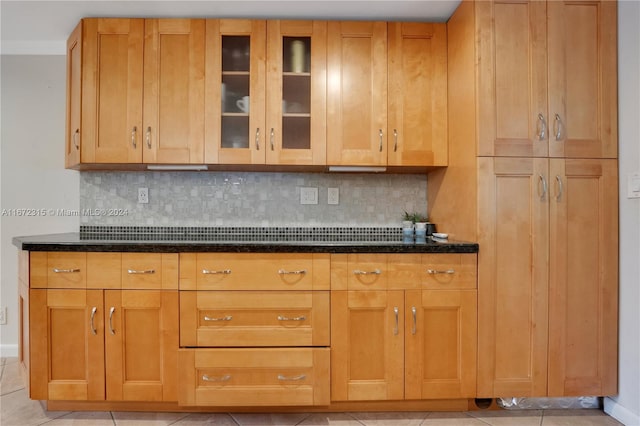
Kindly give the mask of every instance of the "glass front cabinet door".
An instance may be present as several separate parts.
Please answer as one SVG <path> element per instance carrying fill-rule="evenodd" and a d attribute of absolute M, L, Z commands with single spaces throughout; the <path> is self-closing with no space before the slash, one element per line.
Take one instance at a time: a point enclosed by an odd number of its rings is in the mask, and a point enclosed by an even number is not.
<path fill-rule="evenodd" d="M 233 20 L 207 20 L 206 82 L 206 163 L 217 164 L 325 165 L 326 157 L 326 102 L 326 22 Z"/>

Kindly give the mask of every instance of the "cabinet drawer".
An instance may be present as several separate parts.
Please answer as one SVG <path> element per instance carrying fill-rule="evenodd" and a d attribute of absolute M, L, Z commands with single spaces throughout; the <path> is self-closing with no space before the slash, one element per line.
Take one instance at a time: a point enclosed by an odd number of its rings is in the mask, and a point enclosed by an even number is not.
<path fill-rule="evenodd" d="M 178 254 L 142 253 L 122 253 L 122 263 L 121 272 L 123 289 L 163 289 L 167 290 L 172 289 L 177 289 L 178 277 Z"/>
<path fill-rule="evenodd" d="M 86 288 L 87 278 L 87 260 L 86 253 L 82 252 L 32 252 L 30 255 L 30 288 Z"/>
<path fill-rule="evenodd" d="M 245 291 L 241 292 L 229 291 L 180 291 L 181 316 L 180 321 L 180 346 L 216 347 L 249 346 L 329 346 L 329 331 L 330 299 L 328 291 L 273 291 L 265 292 Z"/>
<path fill-rule="evenodd" d="M 424 254 L 422 260 L 422 287 L 428 289 L 475 289 L 477 286 L 477 254 Z"/>
<path fill-rule="evenodd" d="M 309 254 L 225 253 L 185 253 L 180 255 L 180 290 L 329 290 L 329 269 L 330 263 L 328 254 Z"/>
<path fill-rule="evenodd" d="M 251 405 L 266 406 L 328 405 L 330 401 L 329 390 L 329 372 L 330 352 L 329 348 L 267 348 L 259 349 L 250 348 L 246 349 L 183 349 L 179 351 L 179 404 L 186 406 L 247 406 Z"/>

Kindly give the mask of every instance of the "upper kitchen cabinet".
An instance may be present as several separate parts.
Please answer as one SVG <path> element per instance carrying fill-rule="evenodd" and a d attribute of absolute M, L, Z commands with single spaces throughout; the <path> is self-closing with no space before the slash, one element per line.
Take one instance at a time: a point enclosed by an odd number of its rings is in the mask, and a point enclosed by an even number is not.
<path fill-rule="evenodd" d="M 498 0 L 493 2 L 476 2 L 476 24 L 479 36 L 478 55 L 482 58 L 478 71 L 478 156 L 498 156 L 600 158 L 615 158 L 617 153 L 617 85 L 616 36 L 616 3 L 611 1 L 526 1 L 518 2 Z"/>
<path fill-rule="evenodd" d="M 327 140 L 327 165 L 384 166 L 447 166 L 447 48 L 445 24 L 382 22 L 333 22 L 329 24 L 328 39 Z"/>
<path fill-rule="evenodd" d="M 387 161 L 389 166 L 447 166 L 447 58 L 446 24 L 396 22 L 388 24 L 388 137 Z"/>
<path fill-rule="evenodd" d="M 202 163 L 204 136 L 204 21 L 175 19 L 83 19 L 68 41 L 68 79 L 66 166 L 70 168 L 80 168 L 84 165 L 99 164 L 163 163 Z"/>
<path fill-rule="evenodd" d="M 374 166 L 385 166 L 387 162 L 387 22 L 329 22 L 328 29 L 327 64 L 328 76 L 327 99 L 327 138 L 330 142 L 327 147 L 327 165 Z"/>
<path fill-rule="evenodd" d="M 326 23 L 311 21 L 289 21 L 227 20 L 207 20 L 206 77 L 206 135 L 205 162 L 212 164 L 267 164 L 290 165 L 325 165 L 326 158 Z"/>

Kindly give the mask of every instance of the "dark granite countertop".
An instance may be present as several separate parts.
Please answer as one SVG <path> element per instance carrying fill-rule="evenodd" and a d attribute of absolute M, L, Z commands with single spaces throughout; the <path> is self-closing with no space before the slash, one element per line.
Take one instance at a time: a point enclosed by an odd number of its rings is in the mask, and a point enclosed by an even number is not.
<path fill-rule="evenodd" d="M 437 242 L 429 238 L 423 243 L 392 241 L 238 241 L 177 240 L 107 239 L 88 239 L 79 233 L 54 234 L 14 237 L 12 241 L 15 246 L 22 250 L 31 251 L 77 251 L 100 252 L 144 252 L 167 253 L 194 252 L 235 252 L 290 253 L 294 252 L 305 253 L 477 253 L 479 248 L 477 243 L 454 241 Z"/>

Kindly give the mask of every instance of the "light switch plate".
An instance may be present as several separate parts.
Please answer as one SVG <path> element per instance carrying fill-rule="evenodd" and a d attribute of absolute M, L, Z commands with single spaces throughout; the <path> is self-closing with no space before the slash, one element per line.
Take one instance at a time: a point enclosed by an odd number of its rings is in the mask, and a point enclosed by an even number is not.
<path fill-rule="evenodd" d="M 628 198 L 640 198 L 640 173 L 632 173 L 628 175 Z"/>
<path fill-rule="evenodd" d="M 328 188 L 328 194 L 327 203 L 330 205 L 338 205 L 339 203 L 339 188 Z"/>
<path fill-rule="evenodd" d="M 318 204 L 318 187 L 300 187 L 300 204 L 305 205 L 309 205 Z"/>

